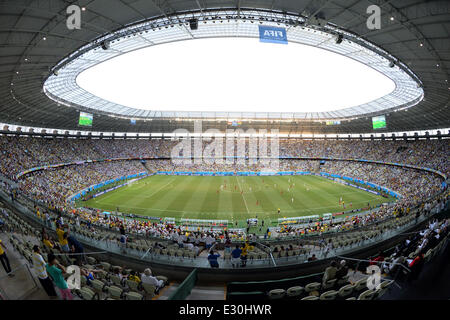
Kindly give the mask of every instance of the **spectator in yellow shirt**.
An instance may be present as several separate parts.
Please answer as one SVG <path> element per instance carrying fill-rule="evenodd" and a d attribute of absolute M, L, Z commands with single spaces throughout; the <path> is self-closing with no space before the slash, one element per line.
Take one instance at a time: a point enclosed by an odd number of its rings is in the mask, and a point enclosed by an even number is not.
<path fill-rule="evenodd" d="M 62 251 L 67 252 L 71 251 L 68 245 L 68 240 L 64 236 L 65 231 L 62 229 L 61 225 L 58 225 L 56 232 L 58 239 L 59 242 L 61 246 Z"/>
<path fill-rule="evenodd" d="M 141 282 L 140 278 L 137 275 L 135 271 L 131 271 L 129 277 L 128 275 L 128 280 L 133 281 L 139 283 Z"/>

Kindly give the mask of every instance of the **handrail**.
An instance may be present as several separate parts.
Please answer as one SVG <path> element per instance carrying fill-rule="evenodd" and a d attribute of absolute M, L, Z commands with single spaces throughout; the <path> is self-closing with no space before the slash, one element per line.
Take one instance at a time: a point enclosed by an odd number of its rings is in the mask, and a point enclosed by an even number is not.
<path fill-rule="evenodd" d="M 168 298 L 168 300 L 185 300 L 189 294 L 190 294 L 196 283 L 198 279 L 197 272 L 198 272 L 196 267 L 184 280 L 180 285 Z"/>
<path fill-rule="evenodd" d="M 276 267 L 277 265 L 274 258 L 272 253 L 272 249 L 271 248 L 267 246 L 262 243 L 258 242 L 254 242 L 257 244 L 258 247 L 258 245 L 263 247 L 269 250 L 269 253 L 268 251 L 270 258 L 271 256 L 271 260 L 274 266 Z"/>

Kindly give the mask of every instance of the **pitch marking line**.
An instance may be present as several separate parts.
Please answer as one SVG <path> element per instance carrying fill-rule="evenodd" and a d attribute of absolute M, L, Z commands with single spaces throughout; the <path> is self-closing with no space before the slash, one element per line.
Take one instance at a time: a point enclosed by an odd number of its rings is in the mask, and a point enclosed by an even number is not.
<path fill-rule="evenodd" d="M 243 194 L 243 188 L 242 190 L 241 185 L 238 177 L 236 177 L 239 187 L 242 192 L 241 196 L 242 196 L 248 215 L 250 212 L 248 208 L 247 203 Z"/>
<path fill-rule="evenodd" d="M 164 188 L 175 180 L 174 177 L 173 179 L 161 187 L 150 195 L 148 196 L 146 196 L 146 198 L 150 198 Z"/>

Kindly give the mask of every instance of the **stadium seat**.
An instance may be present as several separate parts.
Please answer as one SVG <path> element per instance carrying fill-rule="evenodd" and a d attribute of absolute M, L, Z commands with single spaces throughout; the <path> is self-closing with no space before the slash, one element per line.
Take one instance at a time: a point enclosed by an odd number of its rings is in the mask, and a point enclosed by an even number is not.
<path fill-rule="evenodd" d="M 116 286 L 111 286 L 107 288 L 109 295 L 109 297 L 113 299 L 118 300 L 122 299 L 123 289 L 120 288 Z"/>
<path fill-rule="evenodd" d="M 333 288 L 335 286 L 337 279 L 330 279 L 332 280 L 328 280 L 325 284 L 322 285 L 322 289 L 325 290 L 331 288 Z"/>
<path fill-rule="evenodd" d="M 114 274 L 111 274 L 109 277 L 109 278 L 113 284 L 119 287 L 122 287 L 123 286 L 123 282 L 118 275 Z"/>
<path fill-rule="evenodd" d="M 301 299 L 302 300 L 319 300 L 319 297 L 317 296 L 307 296 Z"/>
<path fill-rule="evenodd" d="M 91 290 L 91 289 L 87 287 L 83 287 L 80 289 L 80 293 L 83 300 L 94 300 L 99 298 L 98 294 Z"/>
<path fill-rule="evenodd" d="M 380 288 L 382 289 L 386 289 L 390 287 L 394 282 L 394 280 L 386 280 L 380 283 Z"/>
<path fill-rule="evenodd" d="M 355 287 L 354 290 L 357 291 L 361 291 L 367 288 L 367 278 L 364 278 L 359 280 L 355 283 Z"/>
<path fill-rule="evenodd" d="M 287 289 L 286 294 L 289 297 L 295 297 L 299 296 L 304 292 L 304 288 L 300 286 L 295 286 Z"/>
<path fill-rule="evenodd" d="M 374 290 L 367 290 L 363 292 L 359 295 L 359 296 L 357 300 L 372 300 L 373 296 L 374 298 L 375 292 Z"/>
<path fill-rule="evenodd" d="M 143 295 L 136 292 L 132 292 L 134 291 L 125 293 L 125 296 L 127 300 L 142 300 L 144 299 Z"/>
<path fill-rule="evenodd" d="M 336 296 L 337 296 L 338 292 L 334 290 L 329 291 L 325 292 L 320 295 L 320 300 L 335 300 Z"/>
<path fill-rule="evenodd" d="M 379 288 L 377 289 L 376 290 L 373 299 L 378 299 L 382 297 L 388 290 L 390 286 L 391 286 L 394 281 L 395 280 L 386 280 L 381 283 Z"/>
<path fill-rule="evenodd" d="M 141 284 L 144 292 L 146 294 L 144 294 L 146 299 L 150 299 L 154 297 L 156 293 L 156 287 L 152 285 L 145 283 L 142 282 Z"/>
<path fill-rule="evenodd" d="M 317 282 L 312 282 L 314 283 L 310 283 L 305 286 L 305 291 L 307 294 L 311 294 L 313 292 L 317 292 L 319 291 L 321 287 L 321 283 Z"/>
<path fill-rule="evenodd" d="M 155 277 L 159 280 L 161 280 L 166 284 L 168 284 L 168 278 L 165 276 L 159 275 Z"/>
<path fill-rule="evenodd" d="M 338 280 L 336 284 L 339 286 L 345 285 L 348 284 L 349 280 L 348 281 L 349 277 L 350 276 L 346 275 L 345 276 Z"/>
<path fill-rule="evenodd" d="M 104 270 L 108 272 L 111 271 L 111 264 L 110 264 L 107 262 L 100 262 L 100 264 L 103 268 Z"/>
<path fill-rule="evenodd" d="M 130 280 L 126 280 L 127 285 L 130 290 L 136 292 L 140 292 L 141 290 L 139 288 L 139 283 L 138 283 L 135 281 Z"/>
<path fill-rule="evenodd" d="M 269 299 L 280 299 L 284 297 L 286 293 L 287 292 L 283 289 L 274 289 L 270 291 L 269 291 L 268 295 Z"/>
<path fill-rule="evenodd" d="M 96 265 L 97 263 L 95 258 L 88 256 L 87 255 L 86 259 L 90 265 Z"/>
<path fill-rule="evenodd" d="M 346 285 L 340 288 L 338 293 L 339 297 L 343 298 L 347 297 L 352 294 L 353 291 L 355 286 L 351 284 L 347 285 Z"/>
<path fill-rule="evenodd" d="M 101 298 L 104 292 L 105 287 L 106 287 L 104 283 L 99 280 L 95 279 L 91 281 L 92 289 L 93 287 L 94 292 L 98 294 L 99 298 Z"/>

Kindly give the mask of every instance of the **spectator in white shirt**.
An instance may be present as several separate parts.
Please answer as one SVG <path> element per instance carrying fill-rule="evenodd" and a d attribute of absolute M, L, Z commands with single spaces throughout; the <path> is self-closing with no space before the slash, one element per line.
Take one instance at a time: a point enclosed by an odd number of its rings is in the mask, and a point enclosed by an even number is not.
<path fill-rule="evenodd" d="M 142 283 L 144 283 L 155 286 L 156 289 L 158 290 L 164 287 L 164 281 L 162 280 L 158 280 L 156 277 L 152 276 L 152 273 L 150 269 L 148 268 L 146 269 L 145 269 L 143 274 L 141 275 L 141 279 Z"/>
<path fill-rule="evenodd" d="M 205 239 L 206 249 L 210 249 L 212 246 L 212 245 L 215 241 L 215 240 L 212 236 L 208 234 L 208 235 Z"/>
<path fill-rule="evenodd" d="M 32 255 L 34 269 L 36 272 L 39 280 L 43 288 L 49 297 L 54 298 L 58 297 L 57 296 L 52 280 L 49 277 L 46 270 L 46 263 L 40 253 L 40 249 L 36 244 L 33 248 L 33 257 Z"/>

